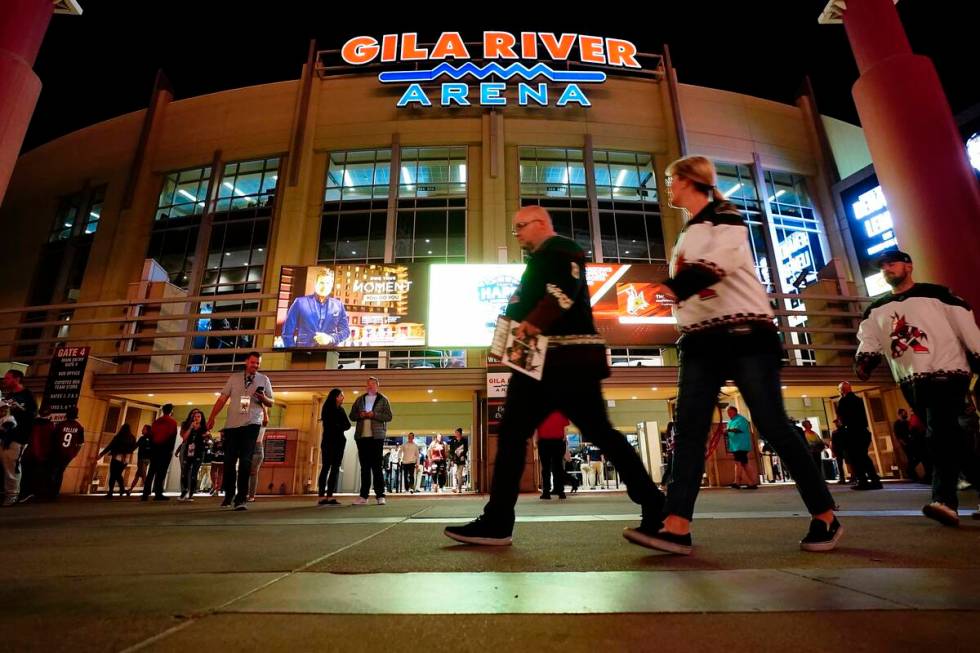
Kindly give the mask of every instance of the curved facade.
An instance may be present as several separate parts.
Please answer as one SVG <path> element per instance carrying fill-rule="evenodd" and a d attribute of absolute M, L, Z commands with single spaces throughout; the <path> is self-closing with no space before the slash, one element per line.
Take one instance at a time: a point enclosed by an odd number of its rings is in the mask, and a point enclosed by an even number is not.
<path fill-rule="evenodd" d="M 369 369 L 382 368 L 382 391 L 390 391 L 396 408 L 392 434 L 448 432 L 461 425 L 475 445 L 471 485 L 482 488 L 493 449 L 492 397 L 487 397 L 485 350 L 370 349 L 308 354 L 273 351 L 275 310 L 282 266 L 396 263 L 519 263 L 521 255 L 510 233 L 510 215 L 524 203 L 549 206 L 559 231 L 585 244 L 597 263 L 658 263 L 666 260 L 683 220 L 679 212 L 662 203 L 664 166 L 685 151 L 709 156 L 719 164 L 721 190 L 748 212 L 760 279 L 775 293 L 811 292 L 810 318 L 792 316 L 801 300 L 775 296 L 789 314 L 780 321 L 792 350 L 786 376 L 788 404 L 795 417 L 815 416 L 827 427 L 834 384 L 846 373 L 854 305 L 828 297 L 858 295 L 832 195 L 834 153 L 856 170 L 866 150 L 859 128 L 815 116 L 806 97 L 793 106 L 714 89 L 670 84 L 659 57 L 646 78 L 610 73 L 606 82 L 586 89 L 591 106 L 555 106 L 556 84 L 547 106 L 518 106 L 513 84 L 505 90 L 506 106 L 396 106 L 405 89 L 381 85 L 376 75 L 305 71 L 300 79 L 178 100 L 159 87 L 149 108 L 76 131 L 21 156 L 0 214 L 9 241 L 19 245 L 8 254 L 8 282 L 0 290 L 0 322 L 9 361 L 29 365 L 34 387 L 41 388 L 52 346 L 61 342 L 93 347 L 79 408 L 91 432 L 112 432 L 121 420 L 144 424 L 162 402 L 206 406 L 248 349 L 258 348 L 281 401 L 272 423 L 287 430 L 287 464 L 265 469 L 259 486 L 296 493 L 315 483 L 318 403 L 332 385 L 360 389 Z M 609 351 L 615 372 L 606 386 L 615 425 L 634 434 L 640 421 L 667 425 L 676 374 L 672 347 L 639 343 Z M 90 444 L 66 480 L 66 491 L 89 491 L 105 481 Z M 898 402 L 885 378 L 867 387 L 887 414 Z M 880 465 L 891 465 L 890 448 L 882 432 Z M 829 335 L 804 331 L 821 326 L 839 328 Z"/>

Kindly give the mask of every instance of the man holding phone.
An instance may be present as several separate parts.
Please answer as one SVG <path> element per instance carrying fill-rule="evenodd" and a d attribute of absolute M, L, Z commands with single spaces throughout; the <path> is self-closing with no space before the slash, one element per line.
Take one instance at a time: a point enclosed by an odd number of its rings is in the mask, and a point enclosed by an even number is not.
<path fill-rule="evenodd" d="M 251 351 L 246 359 L 244 372 L 233 373 L 227 381 L 211 412 L 207 425 L 209 431 L 213 429 L 215 418 L 228 402 L 232 402 L 228 412 L 224 432 L 224 481 L 225 497 L 221 507 L 234 506 L 234 510 L 246 511 L 251 462 L 264 415 L 263 407 L 270 408 L 274 405 L 273 389 L 267 376 L 258 372 L 261 362 L 261 354 Z"/>

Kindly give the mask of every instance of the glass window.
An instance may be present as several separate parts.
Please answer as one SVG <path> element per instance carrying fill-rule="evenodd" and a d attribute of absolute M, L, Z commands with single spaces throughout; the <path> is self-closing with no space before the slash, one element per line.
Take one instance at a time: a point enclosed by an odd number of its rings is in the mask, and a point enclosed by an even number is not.
<path fill-rule="evenodd" d="M 383 262 L 384 256 L 391 160 L 391 149 L 330 153 L 326 176 L 324 200 L 322 207 L 318 259 L 322 263 L 351 262 Z"/>
<path fill-rule="evenodd" d="M 76 229 L 83 200 L 83 193 L 77 193 L 64 197 L 60 200 L 59 205 L 49 240 L 51 242 L 71 239 Z"/>
<path fill-rule="evenodd" d="M 222 353 L 222 350 L 243 349 L 247 350 L 256 348 L 256 335 L 249 333 L 243 334 L 239 331 L 256 330 L 257 319 L 253 317 L 239 317 L 240 313 L 260 310 L 259 301 L 215 301 L 200 303 L 199 313 L 212 316 L 197 319 L 195 329 L 198 333 L 192 340 L 192 350 L 209 350 L 203 354 L 192 354 L 189 359 L 188 372 L 215 371 L 234 371 L 243 369 L 247 353 Z"/>
<path fill-rule="evenodd" d="M 453 147 L 407 147 L 402 149 L 399 173 L 395 243 L 395 260 L 399 262 L 425 261 L 442 262 L 465 262 L 467 171 L 466 146 Z"/>
<path fill-rule="evenodd" d="M 102 186 L 93 190 L 89 199 L 89 203 L 83 215 L 84 225 L 82 233 L 86 235 L 94 234 L 97 231 L 105 198 L 106 187 Z"/>
<path fill-rule="evenodd" d="M 611 151 L 594 151 L 595 181 L 598 202 L 601 234 L 604 262 L 643 262 L 664 261 L 666 255 L 658 197 L 652 159 L 649 154 Z"/>
<path fill-rule="evenodd" d="M 201 215 L 205 210 L 208 186 L 211 178 L 211 166 L 170 173 L 165 176 L 163 188 L 158 203 L 155 219 L 159 221 L 196 215 Z"/>
<path fill-rule="evenodd" d="M 391 350 L 389 354 L 389 360 L 388 367 L 393 369 L 408 368 L 459 368 L 466 367 L 466 361 L 465 350 Z"/>
<path fill-rule="evenodd" d="M 765 171 L 766 192 L 773 219 L 774 240 L 782 292 L 792 292 L 803 287 L 816 280 L 817 272 L 827 263 L 821 242 L 822 228 L 807 190 L 805 177 L 783 172 Z"/>
<path fill-rule="evenodd" d="M 751 168 L 747 165 L 715 162 L 717 173 L 718 190 L 741 210 L 749 228 L 750 244 L 758 278 L 768 292 L 774 292 L 774 287 L 770 275 L 761 204 L 758 197 Z"/>
<path fill-rule="evenodd" d="M 580 149 L 552 148 L 524 146 L 519 148 L 521 206 L 539 205 L 547 209 L 551 216 L 556 232 L 574 240 L 585 250 L 587 260 L 594 260 L 584 161 L 584 151 Z"/>

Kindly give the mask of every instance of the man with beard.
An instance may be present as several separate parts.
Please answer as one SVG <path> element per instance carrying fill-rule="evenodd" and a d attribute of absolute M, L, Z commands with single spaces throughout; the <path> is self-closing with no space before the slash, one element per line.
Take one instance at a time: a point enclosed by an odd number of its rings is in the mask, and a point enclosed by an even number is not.
<path fill-rule="evenodd" d="M 914 282 L 912 258 L 905 252 L 891 251 L 881 257 L 877 263 L 892 291 L 876 301 L 866 310 L 858 332 L 859 346 L 854 367 L 859 378 L 866 380 L 875 366 L 887 356 L 892 373 L 914 411 L 925 422 L 927 443 L 934 462 L 932 502 L 923 507 L 923 514 L 947 526 L 959 525 L 957 483 L 961 469 L 975 487 L 980 487 L 980 468 L 958 421 L 969 387 L 971 372 L 980 372 L 980 333 L 969 305 L 944 286 Z"/>

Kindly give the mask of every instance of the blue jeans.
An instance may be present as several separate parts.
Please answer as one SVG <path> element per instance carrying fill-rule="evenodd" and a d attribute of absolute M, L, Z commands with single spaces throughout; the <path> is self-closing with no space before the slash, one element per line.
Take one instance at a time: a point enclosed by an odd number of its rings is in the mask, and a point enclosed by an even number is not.
<path fill-rule="evenodd" d="M 734 380 L 747 404 L 760 435 L 767 441 L 790 471 L 805 504 L 811 514 L 822 513 L 834 507 L 834 501 L 806 446 L 789 422 L 782 400 L 778 343 L 764 343 L 757 333 L 749 344 L 737 340 L 745 337 L 723 333 L 710 335 L 710 346 L 685 346 L 681 340 L 679 383 L 675 426 L 676 435 L 670 482 L 667 493 L 666 514 L 692 519 L 704 469 L 706 447 L 721 386 L 728 380 Z M 699 337 L 698 345 L 707 342 Z"/>

